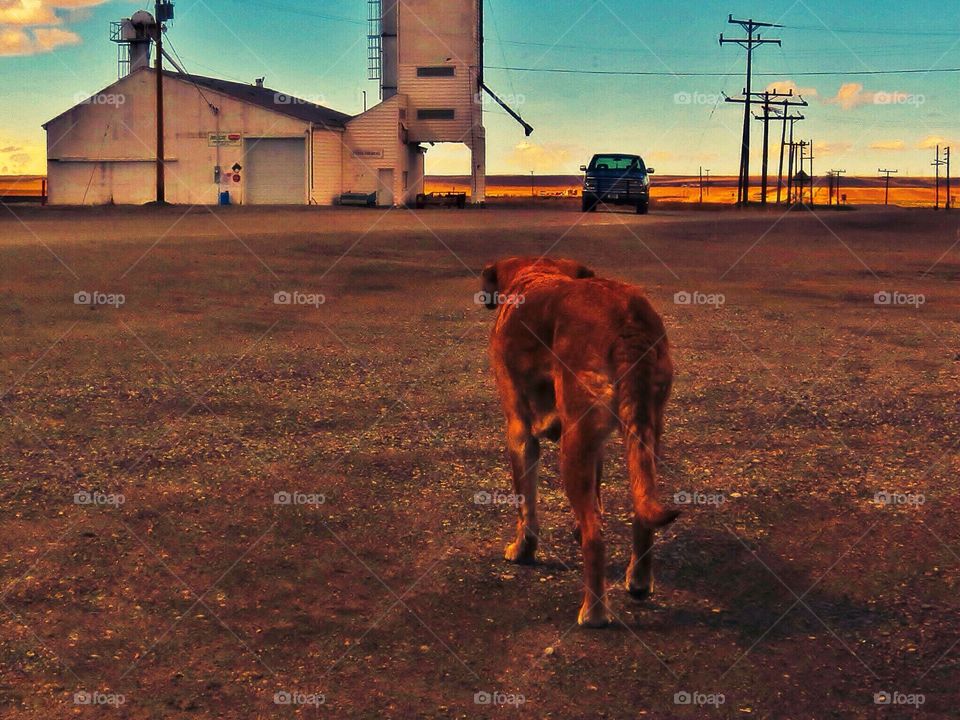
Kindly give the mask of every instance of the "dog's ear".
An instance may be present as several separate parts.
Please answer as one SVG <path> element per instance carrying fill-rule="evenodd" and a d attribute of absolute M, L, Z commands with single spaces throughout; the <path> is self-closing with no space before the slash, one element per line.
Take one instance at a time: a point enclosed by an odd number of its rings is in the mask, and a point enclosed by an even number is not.
<path fill-rule="evenodd" d="M 497 297 L 499 289 L 497 267 L 497 263 L 491 263 L 484 268 L 481 275 L 482 283 L 482 290 L 485 302 L 485 307 L 492 310 L 498 308 Z"/>
<path fill-rule="evenodd" d="M 578 265 L 576 272 L 575 278 L 578 279 L 591 278 L 595 277 L 595 272 L 590 268 L 584 265 Z"/>

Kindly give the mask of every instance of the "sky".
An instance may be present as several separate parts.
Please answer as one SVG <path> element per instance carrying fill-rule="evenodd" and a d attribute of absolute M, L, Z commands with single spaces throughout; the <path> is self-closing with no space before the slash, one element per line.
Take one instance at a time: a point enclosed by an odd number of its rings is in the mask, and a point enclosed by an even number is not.
<path fill-rule="evenodd" d="M 754 52 L 754 88 L 795 89 L 809 102 L 796 135 L 813 139 L 818 169 L 844 169 L 851 175 L 875 175 L 878 168 L 898 169 L 900 175 L 932 176 L 935 144 L 960 146 L 960 73 L 935 70 L 960 67 L 960 4 L 954 0 L 750 0 L 647 0 L 486 0 L 486 81 L 536 128 L 528 139 L 516 122 L 494 106 L 486 115 L 488 174 L 572 174 L 597 151 L 639 152 L 659 174 L 696 174 L 702 166 L 714 175 L 737 174 L 743 106 L 724 102 L 722 92 L 735 97 L 744 86 L 745 51 L 736 45 L 719 46 L 718 36 L 742 37 L 742 29 L 727 23 L 728 14 L 784 25 L 762 35 L 783 40 Z M 350 113 L 362 112 L 364 89 L 372 106 L 378 99 L 378 83 L 367 79 L 365 0 L 176 0 L 176 16 L 166 36 L 189 72 L 246 82 L 265 75 L 266 86 Z M 0 0 L 0 174 L 44 173 L 46 137 L 40 125 L 117 78 L 116 45 L 109 40 L 109 24 L 144 6 L 118 0 Z M 428 174 L 466 174 L 469 163 L 465 147 L 437 145 L 427 153 Z M 659 76 L 550 73 L 555 69 L 665 73 Z M 758 172 L 762 124 L 754 121 L 752 171 Z M 875 71 L 921 69 L 915 74 L 866 74 Z M 778 123 L 770 131 L 778 139 Z"/>

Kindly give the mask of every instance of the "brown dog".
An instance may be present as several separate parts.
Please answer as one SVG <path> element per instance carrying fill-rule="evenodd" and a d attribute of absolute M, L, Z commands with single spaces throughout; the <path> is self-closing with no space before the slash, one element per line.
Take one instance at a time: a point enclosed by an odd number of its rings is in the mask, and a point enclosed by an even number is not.
<path fill-rule="evenodd" d="M 568 259 L 507 258 L 483 269 L 483 294 L 488 308 L 500 308 L 491 337 L 490 359 L 506 417 L 506 434 L 515 494 L 521 495 L 516 540 L 506 547 L 506 559 L 522 564 L 534 561 L 540 527 L 536 516 L 536 483 L 541 437 L 560 441 L 560 475 L 574 512 L 583 553 L 585 594 L 577 621 L 582 625 L 601 628 L 610 622 L 604 587 L 605 550 L 601 534 L 600 488 L 603 441 L 617 427 L 624 437 L 634 511 L 632 555 L 626 578 L 627 589 L 637 600 L 648 596 L 653 590 L 651 555 L 654 529 L 671 523 L 680 512 L 665 509 L 656 498 L 656 465 L 663 426 L 663 411 L 671 388 L 673 369 L 663 322 L 638 288 L 616 281 L 597 278 L 591 269 Z"/>

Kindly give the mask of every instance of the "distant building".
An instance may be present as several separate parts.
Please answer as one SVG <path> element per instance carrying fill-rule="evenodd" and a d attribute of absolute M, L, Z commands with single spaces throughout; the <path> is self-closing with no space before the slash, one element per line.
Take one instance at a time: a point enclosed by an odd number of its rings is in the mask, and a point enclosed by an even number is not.
<path fill-rule="evenodd" d="M 460 142 L 471 148 L 471 198 L 476 204 L 485 200 L 485 135 L 482 120 L 482 8 L 479 0 L 375 0 L 371 1 L 370 76 L 380 80 L 382 102 L 360 115 L 352 116 L 263 87 L 176 72 L 163 73 L 166 201 L 181 204 L 217 204 L 225 192 L 233 204 L 332 204 L 344 193 L 375 194 L 377 205 L 411 204 L 423 187 L 425 143 Z M 121 44 L 121 79 L 44 124 L 47 134 L 48 195 L 50 204 L 141 204 L 155 199 L 156 118 L 156 77 L 149 63 L 153 17 L 142 11 L 116 25 L 114 40 Z"/>

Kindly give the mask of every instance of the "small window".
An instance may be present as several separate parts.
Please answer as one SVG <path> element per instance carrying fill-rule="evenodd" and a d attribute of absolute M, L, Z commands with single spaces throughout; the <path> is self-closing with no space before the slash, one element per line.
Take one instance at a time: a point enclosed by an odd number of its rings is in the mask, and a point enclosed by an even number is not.
<path fill-rule="evenodd" d="M 455 113 L 454 109 L 418 109 L 417 114 L 418 120 L 451 120 L 455 119 Z"/>
<path fill-rule="evenodd" d="M 428 67 L 417 67 L 417 76 L 423 78 L 446 77 L 455 77 L 455 66 L 430 66 Z"/>

